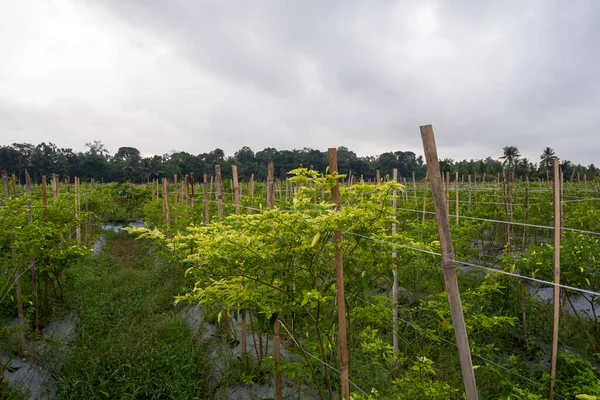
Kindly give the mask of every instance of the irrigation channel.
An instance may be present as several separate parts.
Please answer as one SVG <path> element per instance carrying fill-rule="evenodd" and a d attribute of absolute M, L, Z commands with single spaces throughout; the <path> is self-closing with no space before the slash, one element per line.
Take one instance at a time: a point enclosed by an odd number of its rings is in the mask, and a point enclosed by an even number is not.
<path fill-rule="evenodd" d="M 194 398 L 263 399 L 270 398 L 329 399 L 350 391 L 354 399 L 469 399 L 468 372 L 461 367 L 468 358 L 479 399 L 593 398 L 599 395 L 600 324 L 597 317 L 600 297 L 600 207 L 597 182 L 517 182 L 508 175 L 486 178 L 446 176 L 438 182 L 384 177 L 372 182 L 299 168 L 285 180 L 274 180 L 272 163 L 267 182 L 222 180 L 219 167 L 199 185 L 191 176 L 151 182 L 145 185 L 80 183 L 70 188 L 55 177 L 47 200 L 44 186 L 15 186 L 15 195 L 4 199 L 0 212 L 5 230 L 1 293 L 3 398 Z M 448 300 L 449 280 L 441 265 L 453 264 L 467 341 L 456 340 L 456 311 Z M 451 237 L 452 257 L 438 230 L 442 214 Z M 124 229 L 127 218 L 138 221 Z"/>

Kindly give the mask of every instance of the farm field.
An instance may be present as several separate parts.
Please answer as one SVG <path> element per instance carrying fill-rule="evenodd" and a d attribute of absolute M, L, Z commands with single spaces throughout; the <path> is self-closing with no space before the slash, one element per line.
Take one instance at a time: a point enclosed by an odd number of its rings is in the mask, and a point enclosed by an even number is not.
<path fill-rule="evenodd" d="M 4 196 L 0 201 L 1 246 L 0 337 L 2 360 L 1 397 L 21 398 L 28 389 L 26 376 L 19 383 L 15 376 L 33 363 L 45 371 L 36 387 L 40 395 L 65 399 L 98 398 L 241 398 L 340 398 L 347 372 L 352 399 L 460 399 L 465 397 L 464 380 L 442 263 L 443 259 L 433 189 L 428 179 L 388 176 L 365 182 L 351 176 L 297 167 L 285 180 L 275 180 L 271 166 L 266 181 L 238 181 L 236 165 L 231 179 L 222 179 L 220 166 L 199 182 L 187 175 L 140 184 L 69 181 L 56 176 L 39 186 L 3 176 Z M 552 380 L 554 398 L 594 399 L 599 396 L 600 328 L 600 183 L 573 179 L 522 181 L 507 173 L 486 177 L 443 174 L 443 197 L 452 244 L 471 362 L 480 399 L 548 399 Z M 68 334 L 52 335 L 51 328 L 61 321 L 70 321 Z M 556 286 L 555 249 L 560 248 L 560 284 Z M 557 350 L 555 379 L 551 378 L 553 347 Z"/>

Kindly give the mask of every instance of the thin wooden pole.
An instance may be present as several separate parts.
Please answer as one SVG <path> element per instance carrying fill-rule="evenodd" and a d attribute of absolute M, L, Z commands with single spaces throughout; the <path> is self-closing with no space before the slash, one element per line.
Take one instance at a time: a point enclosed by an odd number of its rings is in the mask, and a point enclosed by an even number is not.
<path fill-rule="evenodd" d="M 32 292 L 32 300 L 34 311 L 34 328 L 36 332 L 40 332 L 39 302 L 38 304 L 38 287 L 36 267 L 35 262 L 35 258 L 32 256 L 31 261 Z M 32 195 L 31 180 L 30 176 L 27 170 L 25 170 L 26 189 L 26 193 L 28 197 L 28 224 L 32 224 L 33 220 L 32 206 L 31 195 Z"/>
<path fill-rule="evenodd" d="M 170 227 L 170 210 L 168 200 L 168 181 L 165 177 L 162 180 L 162 191 L 163 203 L 163 207 L 165 214 L 165 222 L 168 230 Z"/>
<path fill-rule="evenodd" d="M 175 226 L 177 226 L 178 218 L 178 179 L 177 174 L 174 174 L 173 181 L 173 207 L 174 205 L 173 214 L 173 221 Z"/>
<path fill-rule="evenodd" d="M 206 173 L 204 173 L 203 176 L 203 187 L 204 209 L 204 224 L 207 225 L 209 224 L 209 203 L 208 182 L 208 178 Z"/>
<path fill-rule="evenodd" d="M 398 320 L 398 273 L 395 261 L 397 255 L 396 251 L 393 251 L 392 256 L 393 262 L 392 266 L 393 278 L 392 292 L 393 306 L 393 327 L 392 331 L 393 335 L 393 348 L 394 362 L 397 364 L 399 348 L 397 328 Z M 394 189 L 393 194 L 392 206 L 394 210 L 394 216 L 397 208 L 396 196 L 397 192 Z M 392 174 L 392 177 L 394 184 L 397 180 L 398 170 L 394 167 Z M 395 222 L 392 225 L 392 234 L 396 234 L 397 226 Z M 397 370 L 397 366 L 395 365 L 394 369 Z"/>
<path fill-rule="evenodd" d="M 376 171 L 376 183 L 378 184 L 382 183 L 381 182 L 380 170 L 378 168 Z"/>
<path fill-rule="evenodd" d="M 554 399 L 554 391 L 556 372 L 559 326 L 560 302 L 560 271 L 560 252 L 561 230 L 561 183 L 559 167 L 559 162 L 555 158 L 553 166 L 554 194 L 553 198 L 554 200 L 554 260 L 553 273 L 554 277 L 553 304 L 553 328 L 550 377 L 550 399 Z"/>
<path fill-rule="evenodd" d="M 431 125 L 425 125 L 420 128 L 428 170 L 430 177 L 435 210 L 435 214 L 442 253 L 442 265 L 446 289 L 448 297 L 459 355 L 467 400 L 476 400 L 478 396 L 467 333 L 460 297 L 457 276 L 457 265 L 454 259 L 454 251 L 449 227 L 448 216 L 445 208 L 442 187 L 442 178 L 440 170 L 434 133 Z"/>
<path fill-rule="evenodd" d="M 10 196 L 8 182 L 8 177 L 6 169 L 1 171 L 3 187 L 4 194 L 4 198 L 8 199 Z"/>
<path fill-rule="evenodd" d="M 418 220 L 418 207 L 417 190 L 415 174 L 414 170 L 412 173 L 413 190 L 415 206 L 416 216 Z"/>
<path fill-rule="evenodd" d="M 428 182 L 429 173 L 428 171 L 426 172 L 424 188 L 423 201 L 423 205 L 422 222 L 424 222 L 425 221 L 427 205 Z"/>
<path fill-rule="evenodd" d="M 184 177 L 185 198 L 185 207 L 186 209 L 190 207 L 190 185 L 189 176 L 187 173 Z"/>
<path fill-rule="evenodd" d="M 221 216 L 223 212 L 223 192 L 222 181 L 220 165 L 215 165 L 215 175 L 217 194 L 217 212 L 218 216 Z"/>
<path fill-rule="evenodd" d="M 459 174 L 460 173 L 456 172 L 455 177 L 455 192 L 456 190 L 455 197 L 455 205 L 456 223 L 457 227 L 459 224 L 459 213 L 460 209 L 459 204 Z M 464 177 L 463 175 L 463 179 L 464 181 Z"/>
<path fill-rule="evenodd" d="M 275 318 L 273 330 L 274 334 L 274 359 L 276 367 L 275 377 L 276 391 L 276 400 L 283 400 L 283 384 L 281 372 L 278 370 L 281 363 L 280 344 L 280 322 L 279 318 Z M 275 194 L 274 177 L 274 162 L 268 162 L 267 172 L 266 191 L 267 189 L 266 198 L 267 203 L 266 206 L 267 210 L 272 210 L 274 207 Z"/>
<path fill-rule="evenodd" d="M 189 179 L 190 177 L 191 194 L 191 198 L 190 203 L 191 201 L 191 206 L 192 210 L 195 210 L 195 176 L 193 172 L 192 173 L 191 171 Z M 195 215 L 194 213 L 193 211 L 193 215 Z"/>
<path fill-rule="evenodd" d="M 445 185 L 445 196 L 446 214 L 449 215 L 450 213 L 450 199 L 449 195 L 450 177 L 450 172 L 446 170 L 445 177 L 446 178 Z"/>
<path fill-rule="evenodd" d="M 74 177 L 75 193 L 75 204 L 76 212 L 75 214 L 77 222 L 76 233 L 76 241 L 78 246 L 81 245 L 81 232 L 80 209 L 80 182 L 78 177 Z"/>
<path fill-rule="evenodd" d="M 249 185 L 249 196 L 252 198 L 254 195 L 254 173 L 252 173 L 250 177 Z"/>
<path fill-rule="evenodd" d="M 335 253 L 336 275 L 336 297 L 338 317 L 338 354 L 340 366 L 341 378 L 341 395 L 343 399 L 350 399 L 349 372 L 348 352 L 346 334 L 346 319 L 345 306 L 344 283 L 343 264 L 342 233 L 340 229 L 335 229 L 334 233 Z M 329 170 L 330 174 L 336 174 L 338 170 L 337 155 L 336 148 L 328 148 Z M 336 206 L 336 211 L 339 212 L 340 208 L 340 197 L 339 182 L 336 181 L 336 185 L 331 190 L 331 200 Z"/>
<path fill-rule="evenodd" d="M 42 193 L 41 193 L 43 209 L 43 216 L 45 220 L 47 216 L 47 180 L 46 175 L 42 176 L 41 187 Z"/>
<path fill-rule="evenodd" d="M 274 208 L 274 202 L 275 198 L 274 193 L 274 164 L 272 161 L 268 163 L 267 174 L 267 183 L 266 181 L 267 189 L 267 209 L 269 210 Z"/>
<path fill-rule="evenodd" d="M 236 165 L 232 165 L 232 178 L 234 195 L 235 207 L 235 212 L 236 214 L 240 214 L 240 190 L 238 178 L 238 174 L 237 167 Z"/>

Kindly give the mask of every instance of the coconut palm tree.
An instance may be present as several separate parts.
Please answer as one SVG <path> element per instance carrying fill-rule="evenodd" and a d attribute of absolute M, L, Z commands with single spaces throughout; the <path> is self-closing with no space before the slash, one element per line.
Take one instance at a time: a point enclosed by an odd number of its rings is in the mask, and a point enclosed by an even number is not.
<path fill-rule="evenodd" d="M 552 148 L 548 147 L 545 147 L 541 156 L 540 155 L 541 164 L 544 165 L 547 170 L 550 170 L 552 167 L 554 159 L 557 159 L 555 152 Z"/>
<path fill-rule="evenodd" d="M 507 169 L 514 169 L 516 163 L 520 156 L 519 149 L 515 146 L 507 146 L 503 148 L 503 156 L 499 157 L 504 160 L 504 165 L 505 165 Z"/>

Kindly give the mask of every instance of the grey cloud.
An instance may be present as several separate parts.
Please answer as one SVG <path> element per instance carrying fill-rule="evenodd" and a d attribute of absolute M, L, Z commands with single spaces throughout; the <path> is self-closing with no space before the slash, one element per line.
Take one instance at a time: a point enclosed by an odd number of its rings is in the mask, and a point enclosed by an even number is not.
<path fill-rule="evenodd" d="M 224 88 L 219 96 L 197 89 L 178 101 L 177 93 L 150 93 L 130 101 L 130 110 L 116 110 L 107 114 L 94 109 L 73 118 L 83 119 L 90 114 L 103 121 L 107 128 L 123 131 L 123 126 L 131 128 L 131 135 L 154 152 L 161 134 L 178 137 L 197 153 L 218 146 L 231 153 L 245 144 L 257 149 L 264 147 L 320 147 L 343 145 L 359 151 L 406 149 L 420 152 L 419 124 L 432 123 L 437 133 L 441 157 L 472 158 L 499 155 L 504 145 L 515 145 L 534 162 L 544 146 L 555 147 L 559 156 L 586 163 L 594 162 L 598 148 L 591 140 L 600 127 L 600 117 L 593 112 L 600 102 L 600 38 L 600 3 L 592 0 L 573 3 L 557 1 L 433 1 L 429 2 L 295 1 L 235 1 L 87 0 L 86 6 L 99 13 L 108 12 L 118 21 L 170 43 L 193 71 L 214 81 L 216 86 Z M 429 35 L 426 6 L 430 5 L 438 27 Z M 153 134 L 140 131 L 148 123 L 158 124 Z M 128 120 L 132 114 L 138 113 L 137 125 Z M 171 71 L 167 65 L 163 71 L 166 80 Z"/>

